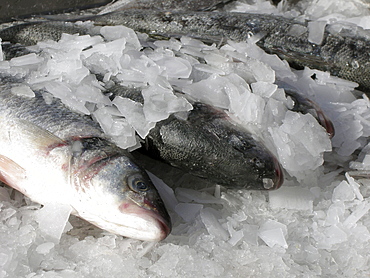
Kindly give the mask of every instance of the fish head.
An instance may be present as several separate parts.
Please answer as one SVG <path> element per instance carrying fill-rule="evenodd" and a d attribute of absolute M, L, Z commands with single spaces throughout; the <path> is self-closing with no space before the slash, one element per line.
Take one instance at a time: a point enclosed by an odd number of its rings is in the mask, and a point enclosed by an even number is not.
<path fill-rule="evenodd" d="M 135 164 L 129 156 L 121 156 L 107 158 L 96 162 L 78 175 L 78 192 L 78 196 L 77 204 L 74 208 L 80 217 L 107 231 L 127 237 L 141 240 L 154 241 L 160 241 L 167 237 L 171 230 L 171 221 L 163 202 L 158 192 L 153 184 L 144 170 Z"/>
<path fill-rule="evenodd" d="M 253 170 L 256 175 L 255 182 L 259 184 L 253 188 L 257 188 L 259 185 L 259 189 L 268 190 L 278 189 L 282 185 L 284 181 L 284 177 L 283 172 L 281 165 L 276 157 L 267 150 L 263 148 L 263 150 L 257 152 L 257 155 L 246 161 Z"/>
<path fill-rule="evenodd" d="M 254 140 L 250 134 L 236 129 L 235 127 L 234 133 L 228 137 L 229 143 L 232 149 L 230 153 L 232 157 L 231 162 L 233 166 L 231 168 L 233 173 L 229 175 L 234 177 L 235 187 L 240 188 L 238 187 L 249 189 L 269 190 L 278 189 L 283 184 L 284 180 L 283 170 L 277 158 L 258 140 Z"/>

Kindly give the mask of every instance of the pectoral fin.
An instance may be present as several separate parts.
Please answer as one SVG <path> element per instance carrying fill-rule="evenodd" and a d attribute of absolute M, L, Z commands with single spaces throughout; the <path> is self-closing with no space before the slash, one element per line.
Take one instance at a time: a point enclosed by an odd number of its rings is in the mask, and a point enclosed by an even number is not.
<path fill-rule="evenodd" d="M 0 180 L 6 184 L 10 186 L 24 194 L 26 194 L 25 190 L 20 187 L 19 185 L 23 180 L 27 178 L 26 170 L 9 158 L 5 156 L 1 155 L 0 156 Z"/>

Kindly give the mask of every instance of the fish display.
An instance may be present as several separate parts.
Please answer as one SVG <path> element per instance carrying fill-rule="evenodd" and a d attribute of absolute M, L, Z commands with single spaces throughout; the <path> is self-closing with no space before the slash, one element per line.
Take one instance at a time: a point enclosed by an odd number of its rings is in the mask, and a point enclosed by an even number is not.
<path fill-rule="evenodd" d="M 186 172 L 224 186 L 227 188 L 268 190 L 279 188 L 283 182 L 283 172 L 279 163 L 272 153 L 260 142 L 254 138 L 245 128 L 232 121 L 224 111 L 203 103 L 195 102 L 192 109 L 185 119 L 173 114 L 168 118 L 157 123 L 147 136 L 142 151 L 154 158 L 159 159 Z M 143 102 L 140 89 L 124 87 L 117 85 L 107 91 L 112 99 L 116 96 L 126 97 L 139 102 Z"/>
<path fill-rule="evenodd" d="M 43 91 L 33 91 L 28 86 L 2 78 L 0 89 L 0 178 L 4 182 L 40 204 L 53 203 L 59 203 L 71 206 L 72 213 L 107 231 L 127 237 L 143 240 L 156 241 L 164 239 L 169 233 L 171 229 L 171 221 L 164 205 L 156 189 L 143 169 L 135 163 L 128 152 L 118 147 L 106 139 L 98 124 L 89 117 L 73 112 L 67 108 L 57 98 L 48 99 Z"/>

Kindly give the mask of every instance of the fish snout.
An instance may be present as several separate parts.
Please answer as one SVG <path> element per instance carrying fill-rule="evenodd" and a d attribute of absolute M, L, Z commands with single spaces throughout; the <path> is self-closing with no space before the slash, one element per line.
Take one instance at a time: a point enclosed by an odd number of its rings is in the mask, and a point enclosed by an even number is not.
<path fill-rule="evenodd" d="M 159 210 L 154 207 L 140 206 L 135 202 L 131 200 L 127 200 L 120 204 L 119 209 L 122 214 L 129 215 L 132 219 L 133 225 L 136 230 L 136 234 L 131 236 L 130 237 L 142 240 L 153 241 L 160 241 L 164 239 L 168 236 L 171 231 L 172 226 L 170 218 L 165 208 L 163 212 Z"/>
<path fill-rule="evenodd" d="M 284 180 L 284 177 L 282 168 L 279 162 L 276 157 L 273 156 L 272 159 L 272 170 L 273 176 L 272 178 L 268 177 L 266 177 L 262 178 L 263 188 L 267 190 L 271 190 L 278 189 L 282 184 Z"/>
<path fill-rule="evenodd" d="M 274 183 L 274 187 L 270 189 L 276 189 L 280 188 L 284 181 L 284 176 L 282 167 L 277 158 L 274 157 L 273 160 L 274 160 L 275 172 L 275 178 L 273 179 Z"/>

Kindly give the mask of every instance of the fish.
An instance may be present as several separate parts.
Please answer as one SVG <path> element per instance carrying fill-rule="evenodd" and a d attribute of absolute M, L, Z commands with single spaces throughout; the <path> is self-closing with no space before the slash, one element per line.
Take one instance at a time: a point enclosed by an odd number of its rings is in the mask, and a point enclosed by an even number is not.
<path fill-rule="evenodd" d="M 267 53 L 275 54 L 284 59 L 294 68 L 300 69 L 304 67 L 326 71 L 333 75 L 359 84 L 358 89 L 370 95 L 370 36 L 369 31 L 353 26 L 348 27 L 339 25 L 327 25 L 320 43 L 311 42 L 309 36 L 309 21 L 302 22 L 297 20 L 280 16 L 268 14 L 221 12 L 201 12 L 191 11 L 179 12 L 148 10 L 129 10 L 113 12 L 99 16 L 93 19 L 95 25 L 123 25 L 142 33 L 146 33 L 152 36 L 165 38 L 187 36 L 198 39 L 204 42 L 221 44 L 226 40 L 241 42 L 245 41 L 252 36 L 258 36 L 262 37 L 255 43 Z"/>
<path fill-rule="evenodd" d="M 41 41 L 50 40 L 59 41 L 63 33 L 84 35 L 87 34 L 88 30 L 87 28 L 81 25 L 77 25 L 73 22 L 63 21 L 37 21 L 35 22 L 28 22 L 15 25 L 4 29 L 0 31 L 0 38 L 4 41 L 9 42 L 13 44 L 18 44 L 24 46 L 29 46 L 34 45 Z"/>
<path fill-rule="evenodd" d="M 320 125 L 324 127 L 330 139 L 334 137 L 335 133 L 335 129 L 333 123 L 316 102 L 309 98 L 304 96 L 299 93 L 298 89 L 295 88 L 281 81 L 277 81 L 276 83 L 279 87 L 284 89 L 285 94 L 290 97 L 293 101 L 293 107 L 289 110 L 296 112 L 304 114 L 310 113 L 317 121 Z"/>
<path fill-rule="evenodd" d="M 359 27 L 328 24 L 325 28 L 321 42 L 311 42 L 309 28 L 310 21 L 300 21 L 290 18 L 269 14 L 241 13 L 217 11 L 213 12 L 201 11 L 176 11 L 145 9 L 129 9 L 100 15 L 90 16 L 84 20 L 91 20 L 96 26 L 123 25 L 139 32 L 146 33 L 155 38 L 163 38 L 187 36 L 198 39 L 204 42 L 221 44 L 227 40 L 242 42 L 253 36 L 260 37 L 256 44 L 268 53 L 278 55 L 281 59 L 285 59 L 294 68 L 301 69 L 305 67 L 326 71 L 335 76 L 358 83 L 358 89 L 370 96 L 370 32 Z M 9 41 L 31 46 L 41 40 L 60 38 L 62 32 L 71 34 L 76 33 L 82 34 L 89 33 L 81 24 L 77 25 L 72 22 L 58 21 L 46 21 L 42 22 L 29 22 L 7 28 L 0 31 L 0 37 L 4 41 Z"/>
<path fill-rule="evenodd" d="M 148 241 L 161 241 L 171 232 L 171 220 L 163 202 L 147 174 L 135 161 L 130 153 L 118 147 L 105 137 L 98 124 L 89 117 L 72 111 L 55 98 L 46 97 L 46 93 L 41 90 L 32 90 L 22 82 L 18 83 L 2 77 L 0 84 L 0 180 L 27 196 L 33 201 L 44 205 L 48 203 L 64 204 L 70 206 L 73 214 L 109 232 L 131 238 Z"/>
<path fill-rule="evenodd" d="M 185 1 L 181 0 L 164 0 L 160 1 L 144 0 L 131 0 L 129 1 L 125 0 L 121 0 L 107 5 L 99 14 L 105 14 L 110 12 L 119 10 L 136 9 L 149 9 L 177 11 L 211 11 L 223 6 L 230 2 L 232 2 L 235 0 L 201 0 L 203 1 L 195 0 L 189 0 Z"/>
<path fill-rule="evenodd" d="M 186 118 L 180 117 L 175 113 L 171 115 L 166 119 L 156 123 L 155 127 L 151 129 L 145 139 L 141 152 L 153 158 L 158 159 L 185 172 L 223 186 L 227 188 L 257 190 L 270 190 L 279 188 L 284 180 L 283 170 L 277 159 L 268 149 L 247 130 L 239 124 L 231 120 L 224 110 L 199 102 L 192 103 L 193 108 L 188 114 Z M 117 96 L 129 98 L 135 101 L 144 103 L 140 88 L 130 88 L 119 85 L 115 85 L 105 92 L 112 100 Z"/>

